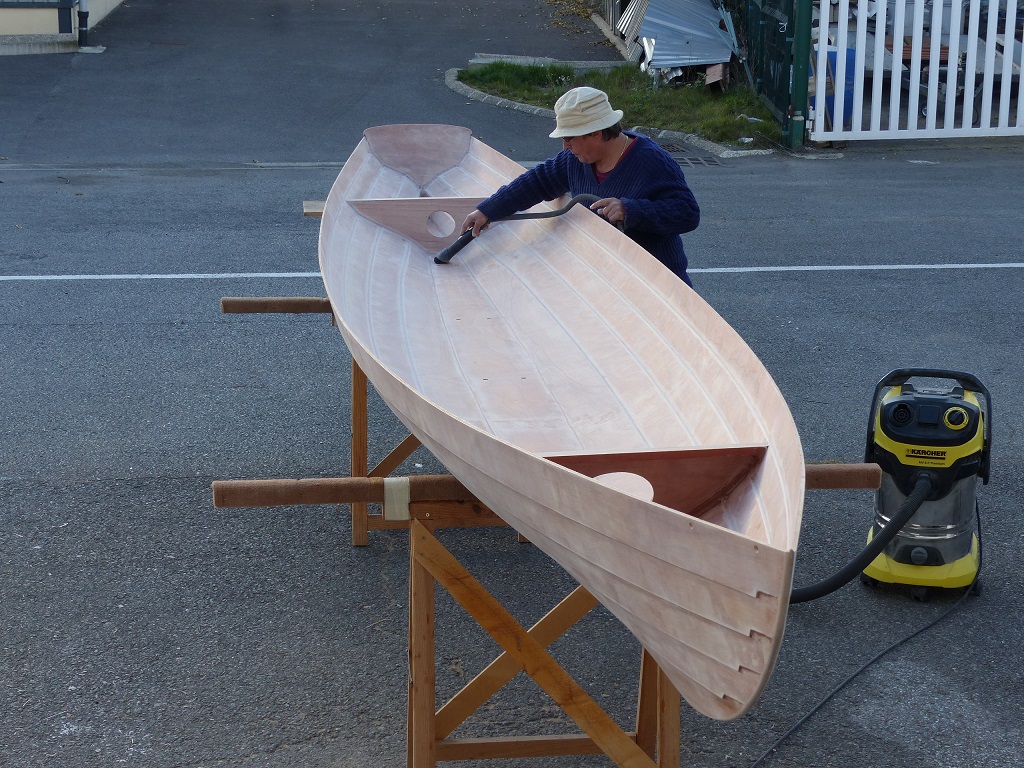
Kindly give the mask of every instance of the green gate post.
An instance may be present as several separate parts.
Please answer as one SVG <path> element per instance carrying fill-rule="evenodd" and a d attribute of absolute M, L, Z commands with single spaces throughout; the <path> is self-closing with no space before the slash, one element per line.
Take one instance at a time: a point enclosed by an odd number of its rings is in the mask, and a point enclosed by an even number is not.
<path fill-rule="evenodd" d="M 808 87 L 812 9 L 812 0 L 795 0 L 794 6 L 793 43 L 793 78 L 791 92 L 791 116 L 789 138 L 789 148 L 794 149 L 800 148 L 804 143 L 808 105 Z"/>

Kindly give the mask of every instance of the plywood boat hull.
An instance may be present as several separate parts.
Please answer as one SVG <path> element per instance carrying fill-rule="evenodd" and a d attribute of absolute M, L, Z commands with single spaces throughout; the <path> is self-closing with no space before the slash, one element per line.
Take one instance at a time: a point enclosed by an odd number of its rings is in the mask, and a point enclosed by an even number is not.
<path fill-rule="evenodd" d="M 749 710 L 768 681 L 782 638 L 803 500 L 803 460 L 798 436 L 783 398 L 756 356 L 707 304 L 645 251 L 589 211 L 578 209 L 556 219 L 496 224 L 447 266 L 434 265 L 432 256 L 456 237 L 455 222 L 523 168 L 453 126 L 385 126 L 367 130 L 325 202 L 320 241 L 321 268 L 338 324 L 354 359 L 395 414 L 464 485 L 589 589 L 648 649 L 691 705 L 708 716 L 729 720 Z"/>

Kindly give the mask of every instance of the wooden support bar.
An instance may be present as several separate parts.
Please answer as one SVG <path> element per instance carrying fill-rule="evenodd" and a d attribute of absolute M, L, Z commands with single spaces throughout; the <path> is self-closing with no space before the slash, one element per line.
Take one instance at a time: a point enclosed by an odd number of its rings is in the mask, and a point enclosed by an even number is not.
<path fill-rule="evenodd" d="M 322 216 L 326 202 L 322 200 L 314 200 L 312 201 L 303 201 L 303 216 L 319 217 Z"/>
<path fill-rule="evenodd" d="M 501 518 L 477 501 L 443 500 L 445 501 L 420 501 L 409 504 L 410 520 L 417 520 L 431 529 L 446 527 L 494 527 L 507 525 Z"/>
<path fill-rule="evenodd" d="M 469 738 L 441 741 L 436 743 L 436 760 L 440 761 L 477 760 L 499 758 L 529 758 L 591 754 L 600 754 L 603 750 L 587 735 L 542 735 L 483 738 Z"/>
<path fill-rule="evenodd" d="M 379 503 L 384 500 L 384 477 L 375 476 L 365 477 L 217 481 L 213 482 L 215 506 L 240 507 L 315 504 L 341 504 L 357 502 Z M 877 489 L 882 472 L 877 464 L 807 464 L 808 487 L 817 489 L 846 488 Z M 411 501 L 456 501 L 473 502 L 478 500 L 455 477 L 447 475 L 413 475 L 405 478 L 411 483 Z M 403 444 L 418 441 L 410 436 Z"/>
<path fill-rule="evenodd" d="M 410 502 L 478 502 L 458 480 L 449 475 L 421 475 L 403 478 L 351 477 L 341 478 L 285 479 L 218 481 L 212 483 L 214 507 L 255 507 L 328 504 L 383 503 L 385 499 L 385 481 L 390 480 L 408 481 L 410 488 Z"/>
<path fill-rule="evenodd" d="M 331 504 L 382 503 L 385 497 L 384 486 L 385 478 L 377 475 L 383 469 L 379 464 L 372 476 L 355 476 L 343 478 L 287 479 L 216 481 L 212 484 L 215 507 L 248 507 Z M 881 468 L 876 464 L 807 464 L 807 488 L 812 489 L 878 489 L 881 478 Z M 414 475 L 406 478 L 410 484 L 410 500 L 414 502 L 455 502 L 480 503 L 453 475 Z M 393 453 L 419 443 L 413 436 L 405 440 Z"/>
<path fill-rule="evenodd" d="M 325 297 L 222 297 L 220 303 L 222 313 L 229 314 L 270 313 L 291 313 L 295 314 L 310 313 L 333 313 L 329 299 Z"/>
<path fill-rule="evenodd" d="M 876 464 L 871 463 L 851 464 L 822 464 L 805 464 L 805 476 L 807 489 L 864 489 L 877 490 L 881 484 L 881 468 Z"/>

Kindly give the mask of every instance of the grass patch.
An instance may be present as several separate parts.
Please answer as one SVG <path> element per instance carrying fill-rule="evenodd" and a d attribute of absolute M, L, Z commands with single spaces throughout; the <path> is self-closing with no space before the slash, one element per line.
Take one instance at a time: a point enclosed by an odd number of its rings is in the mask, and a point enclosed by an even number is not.
<path fill-rule="evenodd" d="M 633 65 L 626 64 L 609 71 L 590 71 L 578 74 L 569 66 L 526 66 L 494 61 L 478 68 L 459 70 L 460 81 L 486 93 L 531 105 L 552 108 L 557 98 L 570 88 L 586 85 L 606 91 L 614 108 L 624 111 L 623 126 L 641 126 L 694 134 L 718 143 L 748 147 L 773 147 L 781 143 L 781 128 L 757 95 L 748 86 L 735 84 L 725 91 L 699 83 L 654 86 L 650 77 Z"/>

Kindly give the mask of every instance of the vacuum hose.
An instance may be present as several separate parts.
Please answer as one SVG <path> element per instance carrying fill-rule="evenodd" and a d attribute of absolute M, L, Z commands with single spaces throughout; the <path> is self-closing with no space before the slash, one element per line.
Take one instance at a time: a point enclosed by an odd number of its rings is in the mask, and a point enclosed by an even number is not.
<path fill-rule="evenodd" d="M 926 472 L 922 472 L 918 477 L 911 493 L 886 525 L 874 535 L 868 545 L 858 556 L 842 569 L 827 579 L 812 585 L 792 589 L 789 604 L 805 602 L 822 597 L 835 591 L 849 582 L 874 560 L 917 511 L 931 492 L 933 485 L 931 476 Z"/>
<path fill-rule="evenodd" d="M 575 196 L 564 206 L 556 210 L 531 213 L 516 213 L 497 220 L 510 220 L 539 219 L 556 217 L 564 214 L 577 204 L 583 202 L 596 202 L 601 199 L 596 195 L 583 193 Z M 473 239 L 472 228 L 464 232 L 449 246 L 437 254 L 434 258 L 434 262 L 438 264 L 448 264 L 455 255 Z"/>

